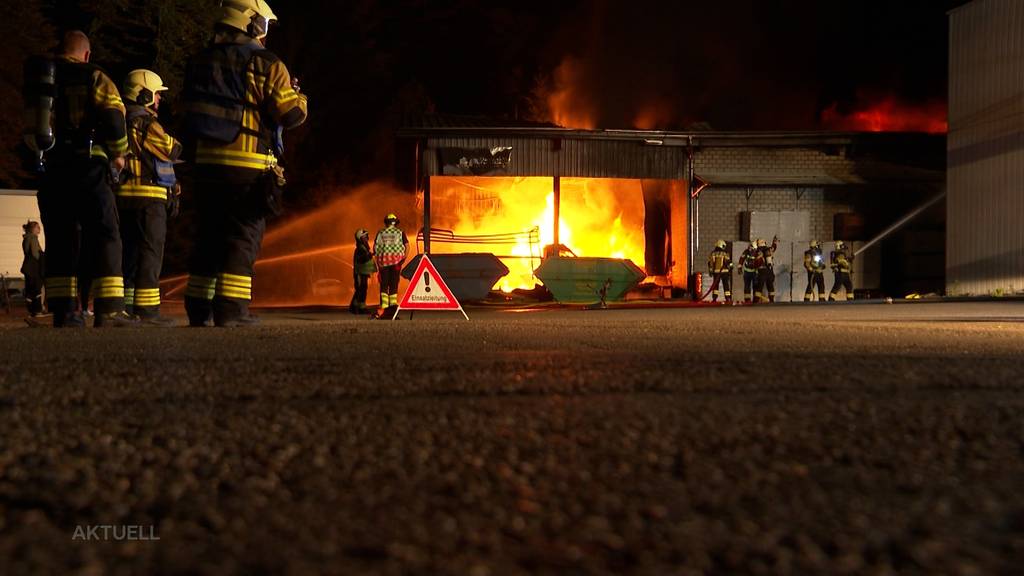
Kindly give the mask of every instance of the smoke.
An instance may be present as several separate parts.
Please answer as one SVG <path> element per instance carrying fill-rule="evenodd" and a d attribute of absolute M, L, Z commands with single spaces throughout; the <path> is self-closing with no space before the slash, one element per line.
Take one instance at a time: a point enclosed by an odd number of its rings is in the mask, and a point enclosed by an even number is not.
<path fill-rule="evenodd" d="M 596 0 L 573 12 L 557 32 L 549 50 L 554 57 L 542 68 L 530 98 L 535 119 L 575 128 L 598 128 L 768 130 L 828 128 L 821 112 L 838 102 L 841 109 L 852 108 L 865 88 L 898 102 L 901 115 L 912 117 L 914 109 L 924 107 L 923 115 L 932 116 L 934 104 L 943 102 L 945 43 L 945 16 L 940 6 L 917 4 L 891 7 L 883 2 L 871 9 L 860 3 L 828 3 L 800 0 L 784 3 L 743 0 L 702 3 Z M 907 26 L 914 25 L 918 31 L 927 19 L 929 34 L 906 35 Z"/>
<path fill-rule="evenodd" d="M 947 109 L 945 102 L 935 100 L 919 104 L 909 104 L 892 95 L 862 95 L 856 102 L 844 105 L 834 103 L 823 110 L 821 114 L 821 126 L 827 129 L 838 130 L 882 132 L 911 132 L 944 133 L 948 130 Z"/>

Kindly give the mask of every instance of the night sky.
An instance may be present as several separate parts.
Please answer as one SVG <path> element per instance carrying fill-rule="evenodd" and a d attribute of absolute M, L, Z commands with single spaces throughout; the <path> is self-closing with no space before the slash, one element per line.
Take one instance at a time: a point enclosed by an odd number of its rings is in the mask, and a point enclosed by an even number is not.
<path fill-rule="evenodd" d="M 300 2 L 270 1 L 281 20 L 269 37 L 268 47 L 280 55 L 311 98 L 309 122 L 288 136 L 287 163 L 300 204 L 314 204 L 337 188 L 395 175 L 394 130 L 429 112 L 551 122 L 574 128 L 610 128 L 752 130 L 944 130 L 948 47 L 948 10 L 963 0 L 719 0 L 713 1 L 585 0 L 496 2 L 401 0 L 304 0 Z M 175 38 L 161 35 L 161 49 L 142 23 L 147 17 L 111 7 L 125 5 L 125 0 L 45 0 L 55 33 L 67 28 L 125 31 L 131 47 L 109 33 L 96 35 L 95 56 L 118 80 L 131 68 L 160 66 L 155 55 Z M 208 24 L 186 30 L 177 66 L 209 36 Z M 161 117 L 172 129 L 180 119 L 173 91 L 161 111 Z M 216 0 L 197 0 L 179 5 L 214 7 Z M 21 55 L 9 59 L 10 75 L 19 72 Z"/>
<path fill-rule="evenodd" d="M 301 146 L 346 153 L 343 159 L 333 155 L 327 168 L 343 180 L 364 179 L 391 163 L 390 132 L 423 111 L 545 121 L 559 120 L 574 127 L 749 130 L 847 128 L 834 120 L 889 100 L 894 113 L 944 115 L 948 41 L 947 10 L 959 3 L 939 0 L 835 0 L 672 2 L 598 0 L 500 3 L 459 0 L 448 2 L 309 1 L 275 3 L 281 23 L 272 33 L 269 46 L 283 57 L 312 98 L 310 125 L 296 135 Z M 552 95 L 560 96 L 560 110 L 551 109 Z M 833 122 L 821 117 L 831 107 Z"/>

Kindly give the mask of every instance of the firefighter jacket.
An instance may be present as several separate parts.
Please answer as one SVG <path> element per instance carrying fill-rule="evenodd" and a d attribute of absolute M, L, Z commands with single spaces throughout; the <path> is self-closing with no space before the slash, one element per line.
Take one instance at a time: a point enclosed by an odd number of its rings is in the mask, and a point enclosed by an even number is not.
<path fill-rule="evenodd" d="M 357 275 L 362 275 L 366 276 L 374 274 L 377 270 L 368 240 L 361 240 L 356 243 L 353 257 L 354 265 L 354 270 Z"/>
<path fill-rule="evenodd" d="M 181 157 L 182 145 L 166 133 L 157 119 L 155 110 L 135 104 L 127 105 L 129 152 L 125 170 L 122 176 L 122 182 L 116 191 L 117 196 L 125 198 L 149 198 L 166 201 L 168 197 L 168 190 L 175 186 L 176 180 L 173 164 Z"/>
<path fill-rule="evenodd" d="M 716 248 L 709 254 L 708 261 L 708 268 L 711 273 L 726 273 L 730 271 L 732 267 L 732 263 L 730 255 L 725 249 Z"/>
<path fill-rule="evenodd" d="M 377 267 L 380 268 L 401 264 L 405 260 L 407 253 L 408 240 L 406 234 L 401 229 L 394 225 L 389 225 L 377 232 L 374 243 L 373 251 L 375 255 Z"/>
<path fill-rule="evenodd" d="M 852 270 L 852 257 L 847 253 L 846 249 L 842 249 L 831 252 L 831 269 L 837 272 L 850 273 Z"/>
<path fill-rule="evenodd" d="M 54 129 L 57 140 L 51 156 L 60 159 L 95 157 L 105 159 L 123 156 L 127 151 L 125 108 L 115 84 L 99 67 L 68 56 L 61 56 L 56 59 L 56 88 Z"/>
<path fill-rule="evenodd" d="M 821 250 L 812 248 L 804 252 L 803 264 L 805 269 L 809 272 L 820 272 L 824 271 L 826 266 L 824 260 Z"/>
<path fill-rule="evenodd" d="M 299 126 L 307 118 L 307 97 L 293 90 L 288 69 L 277 57 L 252 38 L 240 32 L 221 29 L 217 33 L 212 45 L 192 59 L 187 68 L 184 98 L 185 132 L 196 164 L 232 167 L 257 173 L 266 171 L 275 165 L 283 153 L 281 131 Z"/>
<path fill-rule="evenodd" d="M 752 272 L 756 271 L 756 259 L 760 256 L 760 251 L 755 247 L 749 246 L 742 254 L 740 258 L 740 265 L 744 272 Z"/>

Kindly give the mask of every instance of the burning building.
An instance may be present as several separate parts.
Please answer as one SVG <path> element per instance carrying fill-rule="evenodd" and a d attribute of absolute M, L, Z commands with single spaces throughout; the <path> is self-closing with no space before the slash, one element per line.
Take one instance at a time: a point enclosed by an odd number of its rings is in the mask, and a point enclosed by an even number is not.
<path fill-rule="evenodd" d="M 417 245 L 429 254 L 491 253 L 500 259 L 509 272 L 495 281 L 496 289 L 530 288 L 544 277 L 537 269 L 551 255 L 580 259 L 580 266 L 592 269 L 595 261 L 632 262 L 646 294 L 662 297 L 690 292 L 716 239 L 726 239 L 739 251 L 753 238 L 778 236 L 782 242 L 776 265 L 782 301 L 803 290 L 797 258 L 810 239 L 865 241 L 922 200 L 943 190 L 945 136 L 920 133 L 798 132 L 675 132 L 644 130 L 578 130 L 549 125 L 433 115 L 399 132 L 399 176 L 406 189 L 415 189 L 422 224 Z M 940 290 L 944 267 L 941 205 L 919 224 L 886 241 L 886 258 L 871 250 L 860 260 L 857 289 Z M 597 294 L 603 286 L 603 268 L 587 281 Z"/>

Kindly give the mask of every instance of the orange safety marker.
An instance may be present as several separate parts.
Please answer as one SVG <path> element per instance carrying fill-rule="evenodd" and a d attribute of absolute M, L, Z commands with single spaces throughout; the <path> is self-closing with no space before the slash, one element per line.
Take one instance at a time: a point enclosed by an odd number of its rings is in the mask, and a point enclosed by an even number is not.
<path fill-rule="evenodd" d="M 396 318 L 401 310 L 456 310 L 462 313 L 465 318 L 469 319 L 462 307 L 450 290 L 425 253 L 421 259 L 412 277 L 409 285 L 392 319 Z"/>

